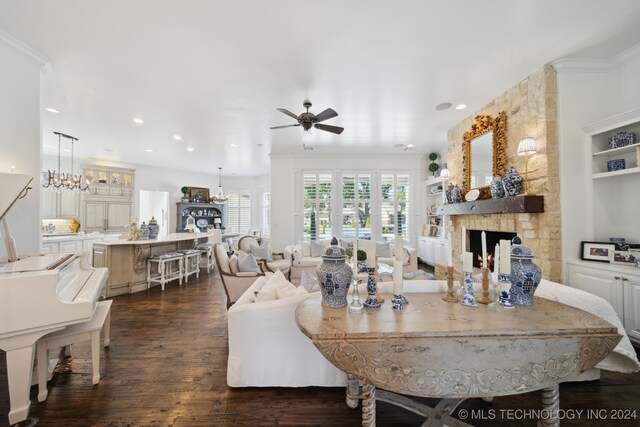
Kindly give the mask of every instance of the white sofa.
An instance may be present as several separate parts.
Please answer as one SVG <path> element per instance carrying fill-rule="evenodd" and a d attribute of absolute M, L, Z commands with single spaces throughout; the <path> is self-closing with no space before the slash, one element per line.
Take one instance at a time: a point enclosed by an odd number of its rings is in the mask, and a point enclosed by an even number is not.
<path fill-rule="evenodd" d="M 346 375 L 330 363 L 298 328 L 295 321 L 295 309 L 300 302 L 307 298 L 310 294 L 300 295 L 279 300 L 254 303 L 254 292 L 260 291 L 269 276 L 258 278 L 253 284 L 236 302 L 228 311 L 228 328 L 229 350 L 227 373 L 227 382 L 230 387 L 268 387 L 272 386 L 291 387 L 322 386 L 346 386 Z"/>
<path fill-rule="evenodd" d="M 301 283 L 302 273 L 304 271 L 315 276 L 317 266 L 322 262 L 321 256 L 312 256 L 309 242 L 301 242 L 296 245 L 292 245 L 285 247 L 285 252 L 292 254 L 292 260 L 290 278 L 291 282 L 297 285 Z M 413 273 L 418 269 L 417 252 L 414 248 L 404 245 L 407 256 L 403 264 L 403 273 Z M 389 247 L 390 257 L 377 257 L 378 263 L 382 263 L 392 267 L 395 260 L 395 247 L 393 243 L 389 243 Z M 315 241 L 325 247 L 330 244 L 330 239 Z M 358 246 L 362 249 L 365 243 L 370 241 L 364 241 Z"/>

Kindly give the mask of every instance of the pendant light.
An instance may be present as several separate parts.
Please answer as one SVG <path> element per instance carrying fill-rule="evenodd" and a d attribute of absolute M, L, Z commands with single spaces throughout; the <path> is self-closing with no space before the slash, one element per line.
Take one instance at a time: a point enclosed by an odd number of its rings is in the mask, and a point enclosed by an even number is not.
<path fill-rule="evenodd" d="M 74 142 L 78 140 L 78 138 L 58 132 L 52 132 L 58 136 L 58 169 L 53 171 L 49 170 L 43 173 L 43 179 L 42 186 L 59 192 L 63 190 L 89 192 L 89 180 L 87 179 L 83 186 L 82 175 L 76 175 L 73 173 L 74 159 Z M 61 170 L 61 138 L 63 137 L 71 141 L 71 172 L 64 174 Z"/>
<path fill-rule="evenodd" d="M 219 184 L 217 193 L 213 198 L 214 203 L 216 203 L 220 204 L 225 203 L 228 201 L 228 197 L 225 196 L 222 188 L 221 181 L 221 167 L 218 167 L 219 171 Z"/>

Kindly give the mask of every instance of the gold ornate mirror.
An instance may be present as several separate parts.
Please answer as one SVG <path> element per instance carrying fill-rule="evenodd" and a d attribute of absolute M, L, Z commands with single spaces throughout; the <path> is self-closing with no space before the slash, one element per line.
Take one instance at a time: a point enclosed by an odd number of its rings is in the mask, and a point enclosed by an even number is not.
<path fill-rule="evenodd" d="M 489 184 L 492 178 L 496 175 L 504 176 L 506 169 L 506 114 L 503 110 L 494 117 L 487 115 L 477 115 L 470 131 L 465 132 L 463 136 L 463 174 L 462 190 L 465 195 L 471 188 L 477 188 L 480 192 L 480 198 L 490 198 Z"/>

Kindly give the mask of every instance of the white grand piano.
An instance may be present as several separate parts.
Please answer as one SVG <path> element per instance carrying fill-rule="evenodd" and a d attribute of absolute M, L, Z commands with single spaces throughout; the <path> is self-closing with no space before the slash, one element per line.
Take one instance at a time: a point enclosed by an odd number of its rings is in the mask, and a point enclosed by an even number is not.
<path fill-rule="evenodd" d="M 3 224 L 2 234 L 7 249 L 8 257 L 6 261 L 0 261 L 0 348 L 6 352 L 9 392 L 11 408 L 8 417 L 10 425 L 27 420 L 30 404 L 29 398 L 36 341 L 52 331 L 60 330 L 69 325 L 91 320 L 109 273 L 106 268 L 94 268 L 89 265 L 86 257 L 78 254 L 38 254 L 19 257 L 5 215 L 25 195 L 32 180 L 31 176 L 12 174 L 0 174 L 0 219 Z"/>

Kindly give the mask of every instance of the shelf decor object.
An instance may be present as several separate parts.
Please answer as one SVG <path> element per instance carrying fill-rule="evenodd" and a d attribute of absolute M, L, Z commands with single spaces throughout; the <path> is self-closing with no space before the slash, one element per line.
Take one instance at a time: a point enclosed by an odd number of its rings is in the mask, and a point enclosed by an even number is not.
<path fill-rule="evenodd" d="M 607 161 L 607 171 L 609 172 L 623 170 L 625 169 L 625 159 L 616 159 L 612 160 Z"/>
<path fill-rule="evenodd" d="M 336 245 L 326 247 L 322 256 L 322 261 L 316 269 L 316 272 L 322 296 L 321 304 L 326 307 L 333 308 L 340 308 L 347 305 L 347 296 L 353 273 L 351 268 L 346 262 L 346 254 L 344 248 Z"/>
<path fill-rule="evenodd" d="M 528 184 L 528 156 L 537 153 L 537 149 L 535 139 L 532 137 L 526 137 L 520 140 L 517 150 L 517 155 L 521 156 L 525 156 L 525 173 L 524 190 L 524 194 L 534 194 L 527 191 Z"/>
<path fill-rule="evenodd" d="M 635 133 L 631 132 L 619 132 L 609 137 L 608 141 L 608 145 L 609 149 L 621 148 L 626 146 L 635 144 L 636 140 Z"/>
<path fill-rule="evenodd" d="M 228 201 L 228 197 L 225 196 L 223 190 L 221 183 L 221 171 L 222 167 L 218 167 L 219 171 L 219 181 L 218 190 L 216 194 L 212 199 L 214 203 L 216 203 L 220 204 L 225 203 Z"/>
<path fill-rule="evenodd" d="M 512 239 L 511 254 L 511 272 L 510 276 L 511 286 L 509 293 L 511 302 L 520 305 L 534 305 L 533 297 L 542 277 L 540 268 L 532 262 L 533 256 L 530 249 L 522 245 L 521 239 L 517 236 Z"/>
<path fill-rule="evenodd" d="M 59 191 L 64 190 L 88 193 L 90 190 L 90 185 L 92 178 L 86 177 L 83 183 L 82 175 L 74 175 L 74 142 L 79 140 L 77 138 L 60 132 L 52 132 L 58 136 L 58 169 L 53 171 L 49 170 L 42 173 L 42 187 Z M 70 173 L 62 173 L 61 166 L 61 138 L 63 137 L 71 141 L 71 168 Z"/>

